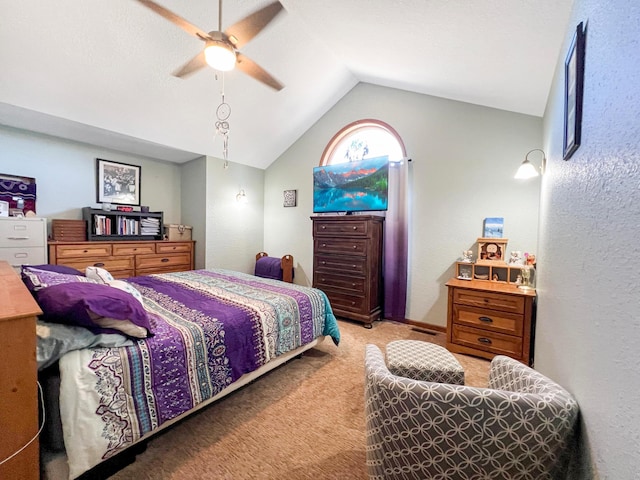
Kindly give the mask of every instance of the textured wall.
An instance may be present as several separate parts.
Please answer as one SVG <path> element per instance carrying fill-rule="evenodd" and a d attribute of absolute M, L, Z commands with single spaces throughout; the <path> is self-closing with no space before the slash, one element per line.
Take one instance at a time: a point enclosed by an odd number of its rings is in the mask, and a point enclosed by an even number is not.
<path fill-rule="evenodd" d="M 90 145 L 0 126 L 0 173 L 28 176 L 36 178 L 37 184 L 37 214 L 48 218 L 77 219 L 82 218 L 81 207 L 96 206 L 96 186 L 95 159 L 99 158 L 141 166 L 141 204 L 150 206 L 152 211 L 164 211 L 164 223 L 180 223 L 180 170 L 179 165 L 125 153 L 113 151 Z"/>
<path fill-rule="evenodd" d="M 205 156 L 200 158 L 186 163 L 180 166 L 181 174 L 181 202 L 182 206 L 181 219 L 181 223 L 192 226 L 192 239 L 196 241 L 195 256 L 195 268 L 198 269 L 204 268 L 206 261 L 206 227 L 207 209 L 204 207 L 206 203 L 207 185 L 206 166 L 207 160 Z"/>
<path fill-rule="evenodd" d="M 536 251 L 540 178 L 525 183 L 512 178 L 528 150 L 541 147 L 542 140 L 542 122 L 540 118 L 367 84 L 359 84 L 267 169 L 265 179 L 265 249 L 271 254 L 292 253 L 296 261 L 296 282 L 310 284 L 312 280 L 312 244 L 310 216 L 312 212 L 312 168 L 318 165 L 324 148 L 333 135 L 345 125 L 363 118 L 379 118 L 395 128 L 405 143 L 410 159 L 410 190 L 409 284 L 407 318 L 441 326 L 446 326 L 447 291 L 444 283 L 454 275 L 454 263 L 463 250 L 471 248 L 482 232 L 482 220 L 489 216 L 503 216 L 505 220 L 505 235 L 509 240 L 507 250 Z M 298 208 L 283 208 L 282 201 L 284 189 L 298 189 Z"/>
<path fill-rule="evenodd" d="M 583 478 L 636 479 L 640 470 L 640 371 L 638 367 L 640 330 L 638 279 L 640 252 L 638 237 L 640 233 L 640 73 L 637 60 L 640 49 L 640 3 L 635 0 L 596 1 L 577 0 L 567 30 L 563 52 L 567 50 L 577 24 L 582 20 L 587 26 L 583 130 L 582 144 L 569 161 L 562 161 L 564 53 L 559 60 L 545 116 L 544 134 L 549 163 L 543 182 L 541 201 L 538 326 L 536 336 L 536 367 L 568 388 L 577 398 L 581 408 L 584 435 L 582 444 Z"/>
<path fill-rule="evenodd" d="M 253 274 L 255 263 L 255 255 L 263 249 L 264 224 L 263 219 L 264 197 L 264 170 L 230 162 L 228 168 L 224 168 L 222 159 L 207 156 L 206 169 L 207 188 L 205 204 L 198 208 L 206 208 L 206 268 L 225 268 Z M 247 197 L 247 204 L 241 205 L 235 200 L 240 189 L 244 189 Z"/>

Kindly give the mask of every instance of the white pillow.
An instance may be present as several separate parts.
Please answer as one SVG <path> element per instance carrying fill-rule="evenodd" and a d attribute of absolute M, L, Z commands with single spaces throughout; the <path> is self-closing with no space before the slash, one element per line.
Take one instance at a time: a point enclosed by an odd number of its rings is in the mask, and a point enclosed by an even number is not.
<path fill-rule="evenodd" d="M 106 317 L 91 318 L 93 322 L 103 328 L 110 328 L 118 330 L 132 337 L 141 338 L 147 338 L 149 335 L 146 328 L 136 325 L 129 320 L 123 320 Z"/>
<path fill-rule="evenodd" d="M 115 278 L 105 269 L 100 267 L 90 266 L 86 268 L 85 273 L 86 277 L 97 281 L 103 284 L 107 284 Z"/>
<path fill-rule="evenodd" d="M 109 286 L 117 288 L 130 294 L 135 298 L 143 305 L 144 305 L 142 296 L 140 292 L 132 285 L 122 280 L 115 279 L 107 282 Z"/>

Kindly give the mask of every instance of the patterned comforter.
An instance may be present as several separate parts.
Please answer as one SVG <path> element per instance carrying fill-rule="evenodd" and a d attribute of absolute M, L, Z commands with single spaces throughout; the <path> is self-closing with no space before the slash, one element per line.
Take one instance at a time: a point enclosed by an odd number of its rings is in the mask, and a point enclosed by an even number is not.
<path fill-rule="evenodd" d="M 149 313 L 155 335 L 128 347 L 83 349 L 67 353 L 60 359 L 61 382 L 60 406 L 71 479 L 77 476 L 132 444 L 143 436 L 215 395 L 247 373 L 255 370 L 280 355 L 307 344 L 320 336 L 329 335 L 338 345 L 339 335 L 337 323 L 325 294 L 319 290 L 224 270 L 200 270 L 131 278 L 127 280 L 143 293 L 145 308 Z"/>

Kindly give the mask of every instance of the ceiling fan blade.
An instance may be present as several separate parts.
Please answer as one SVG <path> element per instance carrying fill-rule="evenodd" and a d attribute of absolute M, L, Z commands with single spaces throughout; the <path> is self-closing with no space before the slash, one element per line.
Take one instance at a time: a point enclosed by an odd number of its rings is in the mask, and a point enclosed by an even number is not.
<path fill-rule="evenodd" d="M 253 61 L 239 52 L 237 54 L 237 68 L 257 80 L 278 91 L 285 87 L 261 67 Z"/>
<path fill-rule="evenodd" d="M 184 65 L 178 70 L 173 73 L 174 76 L 179 77 L 185 77 L 207 66 L 204 51 L 201 52 Z"/>
<path fill-rule="evenodd" d="M 229 37 L 229 39 L 236 49 L 240 48 L 252 39 L 276 17 L 284 8 L 278 0 L 253 13 L 226 29 L 224 33 Z"/>
<path fill-rule="evenodd" d="M 136 0 L 140 3 L 186 31 L 188 33 L 200 39 L 205 41 L 210 38 L 209 34 L 203 30 L 193 25 L 181 17 L 162 6 L 150 0 Z"/>

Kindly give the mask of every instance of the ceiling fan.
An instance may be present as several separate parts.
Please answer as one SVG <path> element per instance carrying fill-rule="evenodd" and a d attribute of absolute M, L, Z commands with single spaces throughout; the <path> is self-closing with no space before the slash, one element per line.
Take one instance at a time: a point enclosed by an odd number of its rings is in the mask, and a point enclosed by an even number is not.
<path fill-rule="evenodd" d="M 207 33 L 179 16 L 151 0 L 137 0 L 137 1 L 173 23 L 192 35 L 205 42 L 205 46 L 203 50 L 172 75 L 179 77 L 185 77 L 208 65 L 219 71 L 230 71 L 236 66 L 244 73 L 278 91 L 285 87 L 256 63 L 237 50 L 243 46 L 264 29 L 283 9 L 280 2 L 276 1 L 254 12 L 223 31 L 221 26 L 222 22 L 222 0 L 219 0 L 218 30 Z"/>

